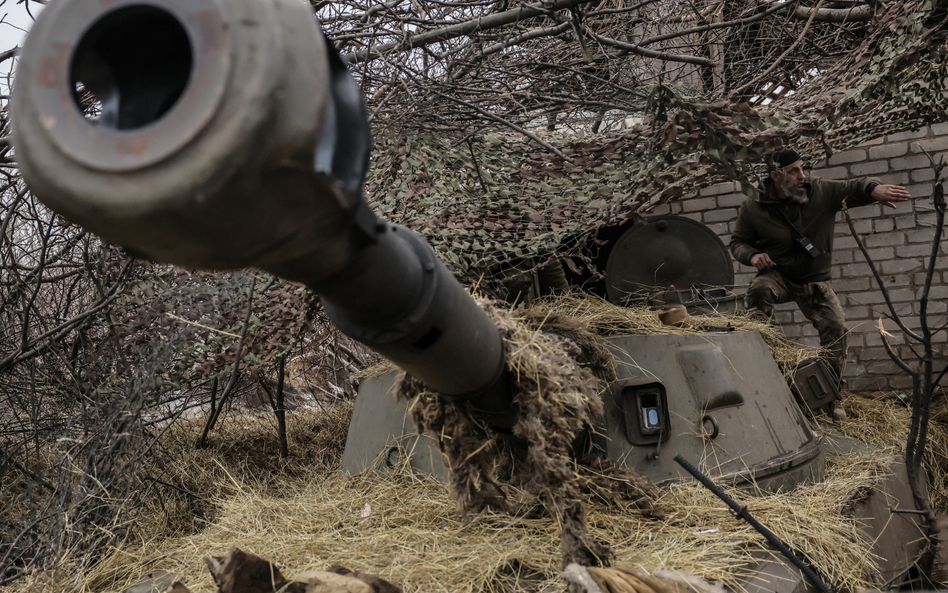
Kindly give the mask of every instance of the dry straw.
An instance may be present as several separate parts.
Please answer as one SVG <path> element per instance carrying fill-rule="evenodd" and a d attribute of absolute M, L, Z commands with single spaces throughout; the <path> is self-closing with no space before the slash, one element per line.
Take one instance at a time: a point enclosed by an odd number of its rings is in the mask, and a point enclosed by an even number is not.
<path fill-rule="evenodd" d="M 220 433 L 212 448 L 196 452 L 192 446 L 199 426 L 183 423 L 172 430 L 164 445 L 179 461 L 164 479 L 175 484 L 185 481 L 192 495 L 201 499 L 204 520 L 194 520 L 187 504 L 154 506 L 121 548 L 111 550 L 93 572 L 78 576 L 67 586 L 38 583 L 38 589 L 77 592 L 121 591 L 145 575 L 162 569 L 173 573 L 197 593 L 214 591 L 201 558 L 224 554 L 232 544 L 278 563 L 288 576 L 337 563 L 352 569 L 374 573 L 403 587 L 406 592 L 446 592 L 457 593 L 562 591 L 559 526 L 536 506 L 524 505 L 511 514 L 486 510 L 464 517 L 446 485 L 412 473 L 405 467 L 353 476 L 339 474 L 339 462 L 350 410 L 344 405 L 328 410 L 303 412 L 289 419 L 293 458 L 283 463 L 276 455 L 276 438 L 268 419 L 241 426 L 239 433 Z M 812 561 L 838 591 L 850 591 L 873 584 L 875 564 L 870 547 L 847 509 L 855 494 L 871 489 L 886 472 L 886 460 L 898 453 L 907 430 L 908 412 L 895 396 L 866 399 L 850 395 L 844 400 L 851 417 L 839 426 L 845 433 L 860 437 L 879 450 L 867 455 L 835 458 L 828 466 L 825 481 L 777 494 L 727 488 L 731 495 L 749 506 L 759 520 Z M 662 521 L 646 517 L 622 499 L 587 496 L 584 507 L 591 536 L 613 548 L 616 566 L 677 570 L 734 586 L 766 544 L 761 537 L 731 515 L 723 504 L 699 484 L 666 486 L 657 503 L 666 514 Z M 658 326 L 653 312 L 619 309 L 598 301 L 570 297 L 541 304 L 528 314 L 540 318 L 563 312 L 602 333 L 700 331 Z M 814 353 L 788 341 L 776 331 L 751 319 L 720 317 L 693 321 L 761 331 L 783 368 L 791 368 Z M 945 510 L 944 484 L 947 471 L 948 432 L 934 422 L 929 459 L 936 507 Z"/>
<path fill-rule="evenodd" d="M 526 508 L 517 516 L 487 512 L 463 519 L 446 485 L 405 472 L 346 476 L 334 473 L 311 476 L 310 481 L 272 476 L 269 489 L 259 489 L 260 476 L 230 476 L 230 495 L 214 500 L 220 513 L 202 532 L 183 537 L 151 537 L 145 533 L 113 553 L 76 590 L 89 591 L 122 590 L 146 574 L 159 570 L 171 571 L 197 593 L 214 591 L 201 559 L 209 555 L 224 555 L 231 544 L 277 562 L 291 575 L 308 568 L 323 569 L 333 563 L 379 575 L 402 586 L 406 592 L 562 591 L 558 527 L 550 518 L 538 518 Z M 670 514 L 665 522 L 649 520 L 624 506 L 589 500 L 586 508 L 592 534 L 613 547 L 617 565 L 679 570 L 732 584 L 744 572 L 753 552 L 766 548 L 762 539 L 745 524 L 734 519 L 720 501 L 700 486 L 694 484 L 665 488 L 659 503 Z M 874 563 L 857 525 L 837 509 L 854 492 L 874 484 L 882 468 L 875 456 L 848 458 L 831 466 L 827 481 L 783 494 L 752 496 L 743 490 L 730 493 L 748 504 L 761 521 L 808 556 L 842 591 L 868 585 Z"/>

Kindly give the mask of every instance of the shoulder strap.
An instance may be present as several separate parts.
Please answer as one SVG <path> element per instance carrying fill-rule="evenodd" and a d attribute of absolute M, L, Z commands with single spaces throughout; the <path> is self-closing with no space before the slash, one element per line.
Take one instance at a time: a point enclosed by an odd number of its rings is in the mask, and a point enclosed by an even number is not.
<path fill-rule="evenodd" d="M 792 229 L 796 236 L 800 237 L 804 236 L 801 229 L 797 228 L 778 205 L 773 205 L 771 210 L 777 213 L 788 225 Z M 802 224 L 802 207 L 800 213 Z"/>

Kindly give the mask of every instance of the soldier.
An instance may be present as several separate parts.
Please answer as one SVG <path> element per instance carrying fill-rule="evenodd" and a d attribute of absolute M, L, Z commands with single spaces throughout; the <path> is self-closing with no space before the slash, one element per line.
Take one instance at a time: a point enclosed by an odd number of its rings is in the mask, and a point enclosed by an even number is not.
<path fill-rule="evenodd" d="M 837 296 L 828 283 L 831 275 L 831 257 L 836 213 L 842 209 L 844 200 L 849 208 L 879 202 L 895 209 L 895 203 L 910 199 L 909 193 L 901 186 L 881 184 L 876 178 L 863 178 L 849 181 L 807 180 L 800 155 L 792 148 L 775 153 L 769 174 L 757 198 L 749 198 L 741 205 L 730 245 L 733 256 L 740 262 L 759 269 L 747 292 L 746 304 L 772 319 L 774 305 L 794 301 L 817 330 L 827 354 L 826 360 L 839 385 L 845 360 L 847 340 L 844 315 Z M 837 403 L 834 414 L 845 418 L 845 413 Z"/>

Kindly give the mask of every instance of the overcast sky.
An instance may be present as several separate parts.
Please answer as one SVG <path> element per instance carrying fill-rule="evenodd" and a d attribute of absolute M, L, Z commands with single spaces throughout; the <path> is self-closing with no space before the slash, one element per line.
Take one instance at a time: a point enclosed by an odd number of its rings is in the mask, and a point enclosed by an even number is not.
<path fill-rule="evenodd" d="M 22 40 L 33 21 L 27 12 L 25 4 L 16 4 L 14 0 L 1 0 L 0 5 L 0 47 L 4 50 L 17 45 L 22 45 Z M 42 5 L 30 1 L 29 10 L 34 16 L 38 15 Z"/>
<path fill-rule="evenodd" d="M 5 51 L 17 46 L 22 46 L 23 40 L 32 22 L 24 3 L 16 4 L 16 0 L 0 0 L 0 51 Z M 0 65 L 0 86 L 4 95 L 7 91 L 8 76 L 15 64 L 13 60 L 9 60 Z M 43 6 L 30 1 L 29 10 L 35 17 Z"/>

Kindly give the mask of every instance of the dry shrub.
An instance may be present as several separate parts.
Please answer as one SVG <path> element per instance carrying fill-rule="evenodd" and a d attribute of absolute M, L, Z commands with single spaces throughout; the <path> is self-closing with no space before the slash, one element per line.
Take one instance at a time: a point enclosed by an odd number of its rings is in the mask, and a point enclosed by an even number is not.
<path fill-rule="evenodd" d="M 840 428 L 845 434 L 885 450 L 891 455 L 904 460 L 906 438 L 911 418 L 911 410 L 908 406 L 908 401 L 891 392 L 878 392 L 869 397 L 861 397 L 851 394 L 844 394 L 844 402 L 849 418 L 840 422 Z M 944 398 L 938 398 L 933 402 L 931 423 L 923 463 L 928 477 L 930 501 L 935 512 L 940 515 L 948 514 L 948 401 Z"/>
<path fill-rule="evenodd" d="M 277 496 L 296 482 L 307 484 L 313 475 L 326 475 L 338 470 L 353 408 L 352 402 L 342 402 L 322 410 L 303 410 L 287 418 L 287 434 L 290 445 L 290 457 L 281 460 L 275 422 L 272 415 L 257 413 L 231 419 L 212 432 L 205 449 L 194 446 L 203 429 L 203 418 L 195 418 L 170 425 L 162 439 L 159 452 L 161 473 L 152 477 L 154 484 L 153 495 L 146 501 L 154 510 L 141 515 L 153 519 L 153 524 L 139 524 L 138 535 L 144 538 L 164 535 L 168 536 L 199 532 L 216 519 L 219 509 L 218 503 L 242 488 L 251 488 Z"/>

